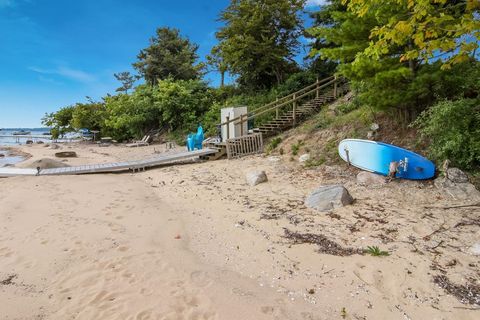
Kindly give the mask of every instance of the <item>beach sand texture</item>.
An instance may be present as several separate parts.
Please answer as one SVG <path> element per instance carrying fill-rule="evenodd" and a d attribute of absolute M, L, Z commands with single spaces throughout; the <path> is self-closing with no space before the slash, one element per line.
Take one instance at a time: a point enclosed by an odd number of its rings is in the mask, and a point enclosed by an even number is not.
<path fill-rule="evenodd" d="M 429 183 L 401 181 L 373 189 L 356 185 L 353 171 L 333 167 L 305 170 L 287 160 L 272 161 L 264 157 L 249 157 L 241 160 L 220 161 L 163 167 L 136 174 L 129 173 L 54 177 L 24 177 L 0 179 L 0 319 L 477 319 L 479 314 L 473 305 L 463 304 L 433 283 L 432 276 L 445 273 L 455 284 L 480 275 L 478 257 L 469 252 L 470 245 L 479 240 L 478 225 L 455 226 L 458 221 L 480 220 L 480 212 L 468 208 L 449 210 L 423 208 L 453 203 Z M 318 185 L 342 182 L 357 200 L 352 206 L 341 208 L 330 214 L 320 214 L 303 206 L 303 198 Z M 285 234 L 285 229 L 302 233 L 322 234 L 345 248 L 363 248 L 374 244 L 391 253 L 388 257 L 373 257 L 366 255 L 339 256 L 317 253 L 318 246 L 311 244 L 294 244 Z M 130 149 L 119 147 L 99 148 L 95 146 L 73 145 L 80 157 L 66 161 L 71 165 L 139 158 L 153 154 L 153 147 Z M 253 187 L 246 186 L 243 174 L 255 168 L 267 171 L 270 182 Z M 21 147 L 33 157 L 19 166 L 27 166 L 29 161 L 52 156 L 55 151 L 37 145 Z M 447 230 L 436 233 L 440 226 Z"/>

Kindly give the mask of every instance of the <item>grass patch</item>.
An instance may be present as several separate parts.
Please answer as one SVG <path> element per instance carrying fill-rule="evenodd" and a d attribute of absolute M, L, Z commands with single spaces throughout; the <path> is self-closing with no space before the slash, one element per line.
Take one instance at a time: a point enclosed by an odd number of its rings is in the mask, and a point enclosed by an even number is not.
<path fill-rule="evenodd" d="M 372 256 L 388 256 L 391 254 L 387 251 L 383 251 L 377 246 L 368 246 L 366 250 L 365 248 L 365 253 L 369 254 Z"/>
<path fill-rule="evenodd" d="M 302 145 L 303 147 L 304 143 L 302 140 L 300 140 L 296 143 L 291 145 L 291 149 L 292 153 L 294 156 L 298 155 L 299 151 Z"/>
<path fill-rule="evenodd" d="M 326 162 L 326 158 L 323 156 L 319 156 L 321 157 L 312 158 L 308 159 L 305 163 L 305 168 L 310 168 L 319 166 L 325 163 Z"/>
<path fill-rule="evenodd" d="M 269 144 L 267 146 L 267 152 L 269 152 L 277 148 L 280 143 L 282 142 L 282 138 L 280 137 L 274 137 L 274 138 L 270 140 Z"/>

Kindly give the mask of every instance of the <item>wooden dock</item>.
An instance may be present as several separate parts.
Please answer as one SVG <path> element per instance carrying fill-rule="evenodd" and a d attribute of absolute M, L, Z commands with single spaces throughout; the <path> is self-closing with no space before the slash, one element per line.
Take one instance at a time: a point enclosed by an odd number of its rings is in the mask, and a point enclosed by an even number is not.
<path fill-rule="evenodd" d="M 130 170 L 135 171 L 145 170 L 147 168 L 172 163 L 183 160 L 186 160 L 202 156 L 212 155 L 218 152 L 217 149 L 206 149 L 198 150 L 187 152 L 183 152 L 165 155 L 161 155 L 147 159 L 141 160 L 86 165 L 70 167 L 36 170 L 38 169 L 18 168 L 13 168 L 9 167 L 5 168 L 0 168 L 0 177 L 25 176 L 64 175 L 88 174 L 95 173 L 104 173 L 124 171 Z"/>

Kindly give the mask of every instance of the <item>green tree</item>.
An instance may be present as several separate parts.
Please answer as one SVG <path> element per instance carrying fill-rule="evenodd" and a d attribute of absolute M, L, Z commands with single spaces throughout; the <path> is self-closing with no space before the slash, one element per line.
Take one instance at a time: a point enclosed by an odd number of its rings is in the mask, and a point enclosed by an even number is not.
<path fill-rule="evenodd" d="M 192 130 L 198 125 L 203 114 L 210 108 L 214 101 L 214 95 L 204 82 L 197 80 L 179 80 L 167 79 L 159 82 L 153 92 L 154 105 L 160 113 L 162 124 L 167 126 L 172 130 L 179 129 L 183 131 Z"/>
<path fill-rule="evenodd" d="M 214 71 L 219 72 L 221 76 L 220 87 L 224 87 L 225 83 L 225 75 L 228 70 L 228 67 L 223 58 L 221 50 L 219 46 L 214 46 L 212 49 L 210 54 L 206 56 L 207 64 L 209 68 L 208 72 L 209 71 Z"/>
<path fill-rule="evenodd" d="M 380 6 L 376 0 L 332 0 L 323 10 L 322 17 L 324 23 L 317 25 L 308 32 L 324 45 L 319 48 L 312 48 L 311 55 L 318 55 L 324 59 L 339 61 L 338 72 L 350 79 L 359 93 L 360 100 L 378 109 L 397 110 L 404 120 L 412 119 L 427 106 L 432 104 L 436 99 L 426 89 L 434 86 L 433 81 L 444 76 L 441 66 L 443 62 L 450 64 L 465 61 L 465 52 L 470 52 L 476 45 L 463 43 L 471 35 L 478 37 L 478 31 L 472 31 L 479 23 L 475 19 L 476 7 L 469 5 L 469 1 L 432 1 L 386 0 Z M 431 59 L 443 57 L 445 61 L 433 65 Z M 453 41 L 459 45 L 452 47 Z"/>
<path fill-rule="evenodd" d="M 71 125 L 71 121 L 73 117 L 73 113 L 75 108 L 74 106 L 68 106 L 62 108 L 56 112 L 52 113 L 46 113 L 42 120 L 42 124 L 50 128 L 51 128 L 52 139 L 57 139 L 64 136 L 68 132 L 74 131 Z"/>
<path fill-rule="evenodd" d="M 198 79 L 201 75 L 202 65 L 197 63 L 198 56 L 197 53 L 198 45 L 191 43 L 189 39 L 181 37 L 180 33 L 178 29 L 164 28 L 158 28 L 156 31 L 156 36 L 150 39 L 150 46 L 141 50 L 137 57 L 138 61 L 133 64 L 133 66 L 149 85 L 154 85 L 160 80 L 170 78 L 177 80 L 185 80 Z"/>
<path fill-rule="evenodd" d="M 91 130 L 95 130 L 102 131 L 104 124 L 104 120 L 106 115 L 106 111 L 105 104 L 101 102 L 90 101 L 89 103 L 79 103 L 75 104 L 70 122 L 71 127 L 76 130 L 83 128 L 87 128 Z"/>
<path fill-rule="evenodd" d="M 301 16 L 306 0 L 231 0 L 230 5 L 220 14 L 220 20 L 226 24 L 217 32 L 216 36 L 219 41 L 219 49 L 224 62 L 231 73 L 238 76 L 239 85 L 249 88 L 269 88 L 276 84 L 282 83 L 287 75 L 297 71 L 298 67 L 294 59 L 299 47 L 299 38 L 302 34 L 302 28 L 303 22 Z"/>
<path fill-rule="evenodd" d="M 158 108 L 154 107 L 153 94 L 154 88 L 144 84 L 136 87 L 133 93 L 128 95 L 122 94 L 111 96 L 105 98 L 106 118 L 104 122 L 105 132 L 119 140 L 127 140 L 135 137 L 138 138 L 142 136 L 151 129 L 158 128 L 161 117 Z"/>
<path fill-rule="evenodd" d="M 131 73 L 127 71 L 125 72 L 115 73 L 114 76 L 118 81 L 122 83 L 122 86 L 116 89 L 116 92 L 123 92 L 128 95 L 128 90 L 132 89 L 134 84 L 137 79 L 137 77 L 133 75 L 129 74 Z"/>

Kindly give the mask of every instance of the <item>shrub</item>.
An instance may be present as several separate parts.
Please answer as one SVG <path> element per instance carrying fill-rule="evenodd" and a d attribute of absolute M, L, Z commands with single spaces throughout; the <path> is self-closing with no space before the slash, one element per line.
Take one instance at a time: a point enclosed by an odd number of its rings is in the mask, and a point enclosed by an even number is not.
<path fill-rule="evenodd" d="M 462 99 L 455 101 L 446 101 L 440 102 L 421 114 L 413 125 L 419 127 L 422 138 L 430 140 L 429 149 L 429 153 L 431 157 L 439 162 L 448 159 L 455 165 L 465 169 L 474 169 L 480 167 L 480 99 Z"/>

